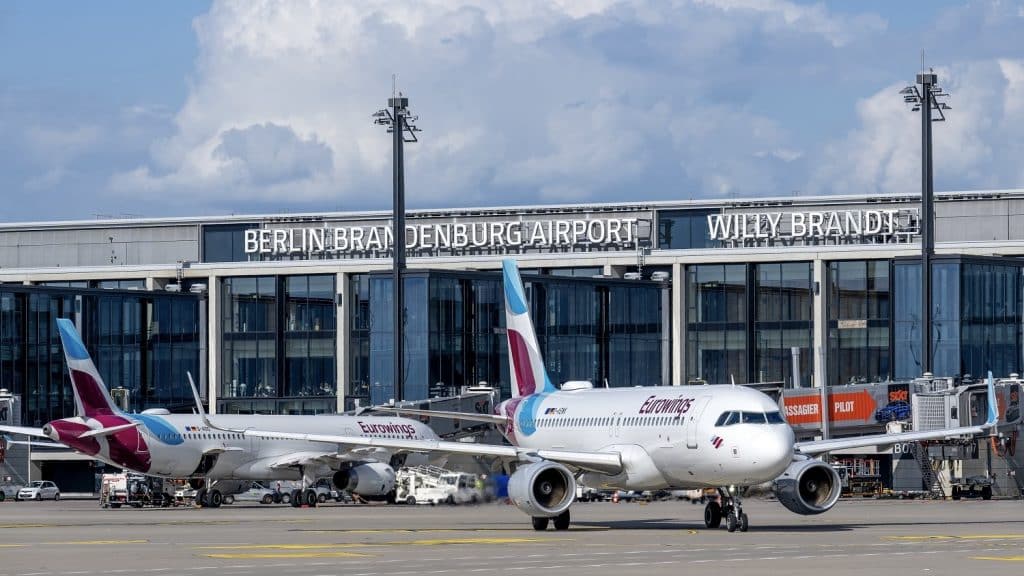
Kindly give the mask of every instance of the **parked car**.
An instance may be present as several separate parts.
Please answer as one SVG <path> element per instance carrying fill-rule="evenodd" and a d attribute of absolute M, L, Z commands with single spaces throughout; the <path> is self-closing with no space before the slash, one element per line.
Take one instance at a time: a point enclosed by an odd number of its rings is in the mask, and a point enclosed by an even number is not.
<path fill-rule="evenodd" d="M 0 503 L 7 499 L 16 499 L 18 493 L 23 486 L 6 481 L 4 482 L 0 482 Z"/>
<path fill-rule="evenodd" d="M 291 501 L 291 497 L 290 492 L 286 491 L 278 492 L 274 489 L 270 488 L 259 482 L 253 482 L 248 490 L 242 492 L 234 495 L 234 500 L 238 502 L 258 502 L 262 504 L 283 503 L 288 505 Z"/>
<path fill-rule="evenodd" d="M 905 420 L 909 418 L 911 414 L 911 405 L 905 401 L 894 401 L 878 409 L 875 414 L 875 420 L 878 422 L 887 422 L 897 420 Z"/>
<path fill-rule="evenodd" d="M 60 500 L 60 493 L 58 487 L 51 481 L 33 481 L 28 485 L 21 488 L 16 495 L 16 500 L 40 500 L 47 499 Z"/>

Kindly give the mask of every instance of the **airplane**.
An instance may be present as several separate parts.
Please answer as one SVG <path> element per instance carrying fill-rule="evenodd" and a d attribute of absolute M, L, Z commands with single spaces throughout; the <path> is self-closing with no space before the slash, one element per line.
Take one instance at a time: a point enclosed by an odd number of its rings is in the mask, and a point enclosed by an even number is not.
<path fill-rule="evenodd" d="M 318 478 L 330 476 L 338 489 L 353 492 L 367 498 L 394 499 L 396 467 L 408 456 L 401 451 L 365 446 L 365 440 L 375 438 L 398 438 L 421 441 L 438 439 L 432 428 L 416 420 L 398 417 L 331 415 L 217 415 L 218 421 L 237 429 L 258 426 L 267 431 L 280 430 L 324 434 L 340 431 L 358 440 L 348 447 L 310 448 L 309 443 L 271 435 L 252 437 L 216 429 L 204 424 L 206 416 L 193 380 L 188 375 L 199 414 L 170 414 L 166 409 L 150 409 L 136 415 L 123 412 L 115 404 L 71 320 L 56 319 L 71 378 L 77 416 L 51 421 L 41 428 L 0 425 L 0 432 L 46 438 L 111 465 L 152 476 L 193 479 L 199 487 L 195 500 L 203 507 L 219 508 L 225 495 L 241 492 L 252 480 L 301 480 L 303 486 L 289 494 L 292 506 L 317 505 L 318 494 L 311 488 Z"/>
<path fill-rule="evenodd" d="M 516 467 L 509 480 L 509 497 L 518 508 L 531 517 L 534 530 L 546 530 L 550 521 L 556 530 L 568 530 L 577 482 L 596 488 L 639 490 L 712 488 L 718 491 L 720 499 L 707 502 L 704 512 L 705 527 L 718 529 L 724 520 L 729 532 L 749 530 L 749 520 L 742 507 L 741 488 L 770 483 L 779 502 L 794 514 L 813 515 L 828 511 L 838 502 L 842 480 L 834 468 L 816 457 L 835 450 L 910 442 L 975 436 L 991 431 L 997 424 L 995 393 L 991 373 L 988 380 L 988 420 L 982 425 L 947 429 L 798 442 L 774 399 L 753 388 L 734 385 L 669 386 L 595 389 L 590 382 L 570 381 L 556 389 L 545 369 L 526 302 L 525 291 L 514 260 L 503 261 L 507 337 L 513 397 L 497 405 L 493 415 L 384 407 L 391 412 L 486 422 L 497 425 L 510 446 L 420 439 L 380 438 L 362 439 L 344 435 L 290 431 L 233 428 L 203 420 L 211 428 L 251 438 L 279 437 L 321 445 L 349 446 L 364 441 L 368 446 L 412 452 L 444 452 L 496 457 Z"/>

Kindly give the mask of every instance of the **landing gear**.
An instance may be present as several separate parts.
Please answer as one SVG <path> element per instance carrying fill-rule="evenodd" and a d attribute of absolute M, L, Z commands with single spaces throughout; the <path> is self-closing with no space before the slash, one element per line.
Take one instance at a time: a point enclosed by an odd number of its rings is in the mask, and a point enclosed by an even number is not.
<path fill-rule="evenodd" d="M 302 490 L 296 489 L 291 492 L 290 497 L 290 502 L 291 506 L 297 508 L 302 506 L 303 500 L 302 498 L 303 494 Z"/>
<path fill-rule="evenodd" d="M 568 509 L 562 513 L 554 518 L 553 521 L 554 527 L 556 531 L 563 531 L 568 530 L 570 523 L 570 513 Z"/>
<path fill-rule="evenodd" d="M 532 524 L 535 531 L 546 531 L 549 521 L 549 517 L 532 517 Z"/>
<path fill-rule="evenodd" d="M 722 506 L 716 501 L 712 500 L 707 502 L 704 513 L 704 520 L 707 528 L 719 528 L 722 520 Z"/>
<path fill-rule="evenodd" d="M 727 531 L 731 533 L 736 531 L 747 532 L 749 528 L 749 521 L 747 515 L 743 512 L 741 499 L 735 486 L 731 486 L 727 488 L 718 488 L 721 504 L 713 501 L 709 502 L 705 509 L 705 523 L 708 528 L 719 528 L 724 515 Z"/>
<path fill-rule="evenodd" d="M 208 492 L 207 499 L 207 505 L 211 508 L 219 508 L 223 503 L 223 495 L 219 490 L 213 489 Z"/>

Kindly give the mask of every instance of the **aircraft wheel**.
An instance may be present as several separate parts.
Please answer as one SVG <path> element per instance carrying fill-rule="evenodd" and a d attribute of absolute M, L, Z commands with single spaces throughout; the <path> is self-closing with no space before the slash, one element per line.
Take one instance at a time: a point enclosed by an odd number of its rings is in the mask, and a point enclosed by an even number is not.
<path fill-rule="evenodd" d="M 736 531 L 739 523 L 735 513 L 731 512 L 726 516 L 726 525 L 727 531 L 731 533 Z"/>
<path fill-rule="evenodd" d="M 738 527 L 740 532 L 747 532 L 749 528 L 749 523 L 747 515 L 745 513 L 741 513 L 739 517 L 739 525 Z"/>
<path fill-rule="evenodd" d="M 568 530 L 570 523 L 570 513 L 568 509 L 562 513 L 554 518 L 553 524 L 556 531 L 563 531 Z"/>
<path fill-rule="evenodd" d="M 706 528 L 716 528 L 720 527 L 722 519 L 722 512 L 720 504 L 717 502 L 712 500 L 707 503 L 705 507 L 705 512 L 704 517 Z"/>
<path fill-rule="evenodd" d="M 297 508 L 302 506 L 303 499 L 303 495 L 301 490 L 297 489 L 292 491 L 290 498 L 290 502 L 292 506 Z"/>
<path fill-rule="evenodd" d="M 545 517 L 532 517 L 532 525 L 535 531 L 545 531 L 547 528 L 549 522 L 549 518 Z"/>
<path fill-rule="evenodd" d="M 307 489 L 305 493 L 305 504 L 311 507 L 316 507 L 318 502 L 318 495 L 316 491 L 312 489 Z"/>
<path fill-rule="evenodd" d="M 222 493 L 218 490 L 211 490 L 208 494 L 208 503 L 209 507 L 214 508 L 219 508 L 223 503 L 223 497 Z"/>

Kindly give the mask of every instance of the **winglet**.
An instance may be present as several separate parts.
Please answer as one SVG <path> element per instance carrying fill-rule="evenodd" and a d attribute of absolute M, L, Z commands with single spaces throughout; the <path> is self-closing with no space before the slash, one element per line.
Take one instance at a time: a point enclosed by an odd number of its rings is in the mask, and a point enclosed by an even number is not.
<path fill-rule="evenodd" d="M 216 430 L 238 434 L 244 433 L 244 431 L 220 427 L 213 424 L 206 412 L 203 408 L 200 395 L 197 387 L 190 371 L 188 370 L 187 375 L 193 395 L 198 413 L 201 417 L 202 421 L 204 425 Z"/>
<path fill-rule="evenodd" d="M 991 428 L 996 426 L 998 422 L 998 416 L 997 401 L 995 392 L 993 375 L 989 370 L 987 380 L 988 417 L 984 427 Z"/>

